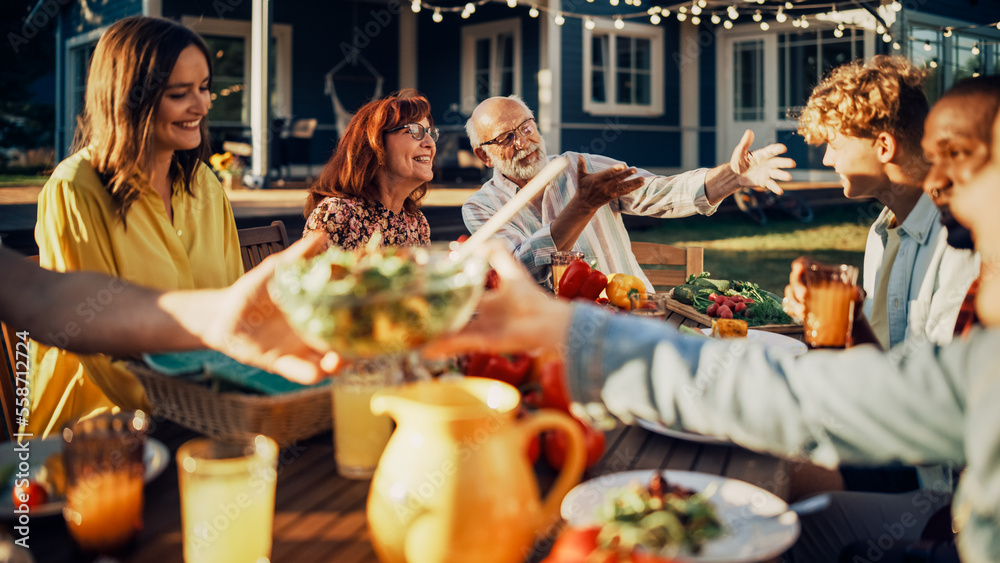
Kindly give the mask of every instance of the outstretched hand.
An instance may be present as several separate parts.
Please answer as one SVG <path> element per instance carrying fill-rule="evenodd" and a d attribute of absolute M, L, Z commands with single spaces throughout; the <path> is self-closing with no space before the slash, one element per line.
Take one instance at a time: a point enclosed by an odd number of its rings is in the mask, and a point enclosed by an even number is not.
<path fill-rule="evenodd" d="M 741 187 L 764 187 L 773 192 L 780 195 L 783 191 L 774 180 L 788 181 L 792 179 L 791 175 L 786 169 L 793 168 L 797 165 L 793 159 L 785 157 L 777 157 L 787 151 L 786 146 L 780 143 L 772 144 L 756 151 L 750 151 L 754 138 L 754 132 L 748 129 L 732 154 L 730 165 L 732 171 L 738 175 L 738 182 Z"/>
<path fill-rule="evenodd" d="M 217 314 L 202 336 L 206 345 L 224 353 L 243 363 L 273 372 L 300 383 L 311 384 L 336 370 L 340 363 L 340 357 L 334 353 L 323 353 L 312 348 L 299 338 L 270 297 L 266 287 L 278 266 L 315 255 L 325 247 L 323 234 L 313 233 L 281 252 L 269 257 L 247 273 L 228 288 L 219 290 Z"/>
<path fill-rule="evenodd" d="M 565 345 L 572 316 L 572 308 L 568 303 L 540 290 L 534 281 L 505 248 L 492 242 L 489 248 L 490 262 L 500 278 L 499 287 L 486 293 L 480 301 L 476 318 L 460 331 L 439 338 L 424 349 L 424 354 L 433 357 L 445 356 L 472 351 L 515 352 L 538 349 L 540 345 L 561 350 Z"/>
<path fill-rule="evenodd" d="M 580 156 L 578 162 L 578 172 L 579 184 L 578 195 L 587 206 L 592 209 L 597 209 L 618 198 L 632 192 L 643 185 L 643 179 L 639 177 L 630 177 L 636 174 L 637 169 L 620 164 L 599 172 L 587 173 L 586 168 L 585 157 Z"/>

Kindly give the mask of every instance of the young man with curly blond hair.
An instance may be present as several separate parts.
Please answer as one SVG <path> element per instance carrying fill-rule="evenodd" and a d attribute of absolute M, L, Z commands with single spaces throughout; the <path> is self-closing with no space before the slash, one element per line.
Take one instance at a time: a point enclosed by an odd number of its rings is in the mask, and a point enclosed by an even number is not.
<path fill-rule="evenodd" d="M 971 252 L 949 248 L 937 205 L 922 190 L 930 166 L 920 145 L 929 108 L 922 86 L 924 74 L 905 58 L 881 56 L 836 68 L 814 89 L 800 118 L 799 131 L 810 145 L 827 144 L 823 163 L 837 171 L 847 198 L 873 198 L 884 206 L 870 230 L 865 251 L 863 285 L 866 295 L 862 316 L 855 322 L 854 343 L 877 341 L 885 350 L 905 341 L 926 340 L 942 345 L 950 341 L 962 301 L 979 268 Z"/>

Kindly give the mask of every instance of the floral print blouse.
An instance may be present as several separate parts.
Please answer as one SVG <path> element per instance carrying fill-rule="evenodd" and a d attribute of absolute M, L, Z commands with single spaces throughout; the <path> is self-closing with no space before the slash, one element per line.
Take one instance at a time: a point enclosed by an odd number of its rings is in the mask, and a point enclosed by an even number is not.
<path fill-rule="evenodd" d="M 379 202 L 330 196 L 322 200 L 306 219 L 304 235 L 315 230 L 323 230 L 329 239 L 328 247 L 335 246 L 348 250 L 352 250 L 365 244 L 375 232 L 382 232 L 382 246 L 414 246 L 430 244 L 430 234 L 429 225 L 423 213 L 419 211 L 413 216 L 405 212 L 394 213 Z"/>

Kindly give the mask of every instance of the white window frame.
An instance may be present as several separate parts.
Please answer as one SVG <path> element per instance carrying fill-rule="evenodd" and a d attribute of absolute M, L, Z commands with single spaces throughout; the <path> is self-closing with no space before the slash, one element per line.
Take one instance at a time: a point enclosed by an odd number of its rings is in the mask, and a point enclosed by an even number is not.
<path fill-rule="evenodd" d="M 63 145 L 67 151 L 71 148 L 75 135 L 77 123 L 76 118 L 83 109 L 78 103 L 75 91 L 77 84 L 74 79 L 74 71 L 79 62 L 80 48 L 90 45 L 95 45 L 103 33 L 109 26 L 104 26 L 81 35 L 75 36 L 65 41 L 64 46 L 64 85 L 62 95 L 64 96 L 62 133 L 63 137 Z M 82 79 L 86 81 L 86 75 Z"/>
<path fill-rule="evenodd" d="M 756 136 L 755 146 L 762 146 L 776 141 L 778 132 L 796 128 L 798 122 L 778 113 L 778 34 L 797 31 L 791 22 L 782 24 L 772 23 L 768 32 L 761 31 L 757 24 L 738 25 L 724 35 L 720 34 L 721 39 L 717 53 L 717 67 L 716 71 L 718 90 L 716 101 L 717 115 L 730 117 L 729 119 L 720 119 L 717 137 L 717 155 L 730 155 L 746 129 L 752 129 Z M 732 78 L 734 70 L 733 43 L 754 39 L 764 39 L 764 119 L 759 121 L 735 121 L 731 118 L 734 114 L 734 98 Z M 833 171 L 800 169 L 792 171 L 794 181 L 831 181 L 837 178 Z M 875 50 L 875 34 L 867 30 L 862 37 L 864 59 L 872 57 Z M 812 23 L 818 27 L 823 24 Z"/>
<path fill-rule="evenodd" d="M 521 96 L 522 70 L 521 23 L 519 18 L 511 18 L 480 24 L 463 26 L 461 31 L 462 35 L 461 83 L 462 111 L 470 115 L 477 105 L 476 98 L 475 47 L 476 41 L 489 38 L 491 47 L 491 55 L 497 54 L 497 37 L 502 34 L 509 34 L 513 36 L 514 57 L 513 66 L 513 93 Z M 491 56 L 490 81 L 490 96 L 502 95 L 499 89 L 499 70 L 496 56 Z"/>
<path fill-rule="evenodd" d="M 664 112 L 664 29 L 658 26 L 628 22 L 623 29 L 616 29 L 611 21 L 603 18 L 596 18 L 593 31 L 584 27 L 583 34 L 583 108 L 586 113 L 597 115 L 619 115 L 653 117 L 661 116 Z M 616 46 L 616 36 L 624 36 L 650 40 L 651 53 L 650 92 L 651 104 L 647 106 L 632 104 L 620 104 L 616 102 L 617 96 L 615 81 L 617 67 Z M 605 74 L 605 82 L 606 102 L 600 103 L 592 101 L 592 39 L 595 34 L 610 35 L 608 61 Z"/>
<path fill-rule="evenodd" d="M 272 106 L 277 115 L 286 117 L 293 115 L 292 100 L 292 26 L 288 24 L 271 23 L 272 36 L 275 40 L 275 78 L 277 82 Z M 251 39 L 251 22 L 243 20 L 228 20 L 196 17 L 184 15 L 180 22 L 198 34 L 244 38 L 245 46 L 244 76 L 249 84 L 251 73 L 250 43 Z M 249 97 L 242 122 L 227 122 L 212 121 L 212 125 L 232 126 L 237 125 L 249 126 Z M 248 96 L 253 94 L 248 88 Z"/>

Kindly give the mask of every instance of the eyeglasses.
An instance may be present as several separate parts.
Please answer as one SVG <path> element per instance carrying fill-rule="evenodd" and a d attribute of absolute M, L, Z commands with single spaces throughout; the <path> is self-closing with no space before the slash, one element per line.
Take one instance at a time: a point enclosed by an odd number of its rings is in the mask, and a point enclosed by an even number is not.
<path fill-rule="evenodd" d="M 400 126 L 384 131 L 390 133 L 405 129 L 406 129 L 414 140 L 419 141 L 424 138 L 425 134 L 429 134 L 432 140 L 436 142 L 438 140 L 440 132 L 438 127 L 434 126 L 429 127 L 425 127 L 417 123 L 412 123 Z"/>
<path fill-rule="evenodd" d="M 536 131 L 534 118 L 529 118 L 515 128 L 505 132 L 493 139 L 479 144 L 482 146 L 494 144 L 500 147 L 509 147 L 515 140 L 517 135 L 526 138 L 534 135 Z"/>

